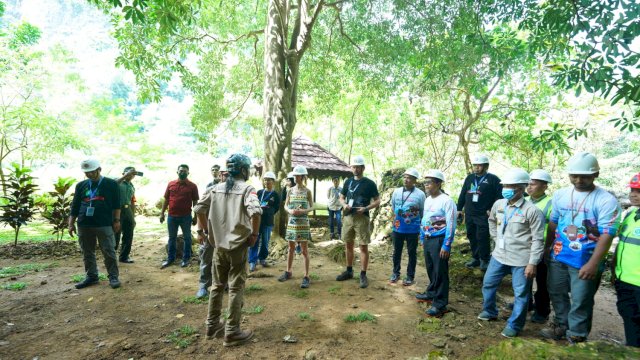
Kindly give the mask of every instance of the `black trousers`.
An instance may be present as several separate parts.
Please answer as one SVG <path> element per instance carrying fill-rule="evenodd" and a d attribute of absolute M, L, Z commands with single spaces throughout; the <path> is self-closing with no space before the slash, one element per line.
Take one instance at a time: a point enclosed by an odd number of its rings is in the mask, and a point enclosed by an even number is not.
<path fill-rule="evenodd" d="M 136 224 L 133 212 L 130 206 L 127 208 L 122 208 L 120 216 L 121 216 L 121 231 L 115 234 L 115 249 L 117 250 L 119 246 L 121 237 L 122 239 L 122 246 L 120 251 L 119 260 L 127 260 L 130 255 L 134 230 Z"/>
<path fill-rule="evenodd" d="M 532 304 L 534 305 L 536 314 L 545 317 L 549 315 L 551 311 L 549 294 L 547 286 L 547 267 L 546 262 L 542 261 L 537 265 L 536 272 L 536 279 L 537 289 L 533 297 L 534 298 L 530 297 L 530 309 Z"/>
<path fill-rule="evenodd" d="M 407 277 L 414 279 L 415 277 L 415 272 L 417 261 L 417 249 L 419 234 L 414 234 L 398 233 L 394 231 L 392 234 L 393 245 L 394 249 L 393 254 L 393 273 L 400 276 L 402 252 L 406 240 L 409 261 L 408 262 L 406 270 Z"/>
<path fill-rule="evenodd" d="M 626 346 L 640 347 L 640 287 L 624 282 L 618 280 L 615 282 L 615 286 L 617 294 L 617 304 L 618 311 L 623 320 L 626 342 Z"/>
<path fill-rule="evenodd" d="M 490 242 L 488 220 L 488 215 L 465 215 L 466 221 L 467 237 L 469 240 L 473 258 L 477 260 L 482 260 L 488 262 L 490 259 Z"/>
<path fill-rule="evenodd" d="M 425 238 L 424 243 L 424 254 L 427 272 L 430 282 L 425 292 L 427 296 L 433 299 L 432 305 L 438 309 L 443 309 L 448 305 L 449 287 L 449 260 L 440 258 L 440 251 L 444 242 L 444 236 L 432 238 Z"/>

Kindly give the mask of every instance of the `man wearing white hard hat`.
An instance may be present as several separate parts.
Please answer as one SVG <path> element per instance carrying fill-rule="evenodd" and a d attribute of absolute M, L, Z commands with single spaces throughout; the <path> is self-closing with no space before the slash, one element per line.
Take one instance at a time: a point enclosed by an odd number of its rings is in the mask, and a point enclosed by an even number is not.
<path fill-rule="evenodd" d="M 257 195 L 261 205 L 262 211 L 258 240 L 254 246 L 249 250 L 249 258 L 250 272 L 255 271 L 258 260 L 263 267 L 268 267 L 266 260 L 269 254 L 269 244 L 272 230 L 274 226 L 274 215 L 278 212 L 280 204 L 280 198 L 274 187 L 276 178 L 275 174 L 268 170 L 263 177 L 264 188 L 258 191 Z"/>
<path fill-rule="evenodd" d="M 336 281 L 344 281 L 353 278 L 354 245 L 357 238 L 361 256 L 360 288 L 364 288 L 368 287 L 368 280 L 366 272 L 368 267 L 369 254 L 368 247 L 371 235 L 370 226 L 369 211 L 376 208 L 380 205 L 379 194 L 376 183 L 362 175 L 365 169 L 365 162 L 363 156 L 355 156 L 351 162 L 351 168 L 354 176 L 345 181 L 340 198 L 344 211 L 344 216 L 342 232 L 342 238 L 345 243 L 346 251 L 346 258 L 347 266 L 346 270 L 336 277 Z"/>
<path fill-rule="evenodd" d="M 395 216 L 393 224 L 392 238 L 393 244 L 393 267 L 390 279 L 390 283 L 396 283 L 400 277 L 402 252 L 404 244 L 406 241 L 408 256 L 408 262 L 406 270 L 406 276 L 403 282 L 403 286 L 409 286 L 413 284 L 415 276 L 415 271 L 417 260 L 417 252 L 418 239 L 420 232 L 420 223 L 423 213 L 424 202 L 426 198 L 424 192 L 415 186 L 419 175 L 418 171 L 413 168 L 408 168 L 403 175 L 403 186 L 394 190 L 391 199 L 392 210 Z"/>
<path fill-rule="evenodd" d="M 532 281 L 535 276 L 537 266 L 543 257 L 545 223 L 543 214 L 534 204 L 524 198 L 525 189 L 530 181 L 529 175 L 525 170 L 516 168 L 508 171 L 502 181 L 503 188 L 502 193 L 503 198 L 495 202 L 491 209 L 489 220 L 490 233 L 495 242 L 495 247 L 487 270 L 483 279 L 483 309 L 477 318 L 485 321 L 496 320 L 498 316 L 498 308 L 496 304 L 496 292 L 503 278 L 510 274 L 512 278 L 512 286 L 514 293 L 514 307 L 505 327 L 502 331 L 502 335 L 509 338 L 517 336 L 523 329 L 526 319 Z"/>
<path fill-rule="evenodd" d="M 115 249 L 115 233 L 120 231 L 120 192 L 118 184 L 115 180 L 102 176 L 99 162 L 93 158 L 81 162 L 81 169 L 88 179 L 78 183 L 75 188 L 74 195 L 71 205 L 71 213 L 68 220 L 68 231 L 72 237 L 76 231 L 76 219 L 78 224 L 77 234 L 83 254 L 83 258 L 86 275 L 85 279 L 75 285 L 78 290 L 99 283 L 95 252 L 96 240 L 102 252 L 109 279 L 109 285 L 114 289 L 120 287 L 119 274 Z"/>
<path fill-rule="evenodd" d="M 544 233 L 546 237 L 551 211 L 551 196 L 546 194 L 547 186 L 552 183 L 551 175 L 546 171 L 542 169 L 537 169 L 530 172 L 530 181 L 527 187 L 526 191 L 529 195 L 528 200 L 530 201 L 540 209 L 545 217 L 545 226 Z M 536 291 L 530 299 L 529 308 L 533 307 L 534 311 L 531 317 L 531 321 L 535 323 L 545 323 L 548 319 L 551 309 L 550 300 L 547 285 L 547 260 L 543 256 L 543 260 L 538 264 L 535 281 L 536 285 Z"/>
<path fill-rule="evenodd" d="M 423 245 L 425 263 L 430 283 L 424 292 L 416 294 L 416 300 L 423 302 L 431 302 L 431 307 L 426 312 L 427 316 L 439 317 L 448 312 L 447 308 L 449 295 L 449 259 L 452 245 L 455 235 L 456 221 L 457 215 L 455 202 L 444 191 L 442 187 L 445 180 L 444 174 L 439 170 L 432 169 L 426 172 L 424 185 L 428 196 L 425 200 L 424 207 L 424 215 L 421 222 L 420 235 L 420 240 Z"/>
<path fill-rule="evenodd" d="M 466 226 L 467 236 L 469 240 L 472 253 L 472 259 L 464 265 L 470 268 L 480 267 L 481 270 L 486 270 L 490 259 L 490 244 L 488 218 L 489 212 L 496 200 L 500 199 L 502 187 L 500 180 L 497 176 L 488 172 L 489 164 L 489 160 L 487 156 L 478 154 L 472 159 L 473 173 L 468 175 L 465 180 L 458 198 L 457 208 L 459 217 L 463 216 L 462 212 L 464 208 L 464 216 Z"/>
<path fill-rule="evenodd" d="M 604 260 L 619 226 L 621 210 L 616 197 L 594 183 L 599 174 L 600 168 L 596 157 L 590 153 L 582 152 L 571 157 L 567 163 L 567 172 L 572 186 L 563 188 L 553 193 L 552 208 L 549 225 L 549 234 L 555 233 L 555 239 L 548 235 L 546 245 L 551 247 L 548 281 L 548 287 L 555 315 L 549 327 L 542 330 L 541 335 L 547 338 L 556 339 L 566 338 L 572 343 L 585 342 L 591 330 L 595 294 L 599 286 L 604 266 Z"/>

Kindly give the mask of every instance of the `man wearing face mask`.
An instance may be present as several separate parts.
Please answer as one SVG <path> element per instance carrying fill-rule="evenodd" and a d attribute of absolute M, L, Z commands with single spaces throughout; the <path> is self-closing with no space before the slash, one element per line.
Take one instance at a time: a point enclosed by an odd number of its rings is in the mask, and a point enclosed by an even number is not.
<path fill-rule="evenodd" d="M 181 228 L 184 238 L 183 259 L 182 257 L 181 267 L 187 267 L 191 256 L 191 245 L 192 241 L 191 232 L 191 226 L 196 224 L 197 218 L 191 215 L 191 209 L 197 202 L 199 198 L 197 185 L 187 179 L 189 172 L 189 168 L 187 164 L 183 164 L 178 167 L 177 173 L 179 178 L 170 182 L 167 187 L 164 196 L 164 200 L 159 220 L 162 224 L 165 219 L 165 211 L 169 208 L 169 215 L 167 219 L 168 237 L 168 255 L 167 260 L 162 263 L 161 269 L 168 267 L 175 261 L 176 253 L 176 245 L 178 228 Z"/>
<path fill-rule="evenodd" d="M 496 320 L 498 316 L 498 309 L 496 305 L 496 293 L 504 276 L 511 274 L 514 294 L 514 308 L 501 335 L 509 338 L 517 336 L 525 324 L 532 281 L 536 273 L 536 268 L 543 255 L 545 221 L 542 212 L 532 203 L 523 197 L 526 188 L 530 180 L 529 174 L 522 169 L 515 168 L 507 172 L 502 183 L 504 187 L 501 193 L 504 198 L 495 202 L 491 209 L 489 217 L 489 229 L 491 236 L 495 241 L 495 245 L 489 265 L 484 277 L 482 290 L 483 296 L 483 309 L 477 318 L 484 321 Z"/>
<path fill-rule="evenodd" d="M 457 206 L 458 214 L 458 218 L 462 218 L 464 208 L 464 216 L 467 232 L 467 237 L 469 240 L 472 253 L 472 259 L 464 265 L 470 268 L 480 267 L 481 271 L 486 271 L 490 257 L 490 244 L 488 218 L 489 212 L 496 200 L 500 199 L 502 187 L 499 178 L 493 174 L 488 173 L 489 163 L 488 157 L 484 155 L 477 155 L 472 159 L 473 173 L 468 175 L 465 180 L 459 196 Z"/>

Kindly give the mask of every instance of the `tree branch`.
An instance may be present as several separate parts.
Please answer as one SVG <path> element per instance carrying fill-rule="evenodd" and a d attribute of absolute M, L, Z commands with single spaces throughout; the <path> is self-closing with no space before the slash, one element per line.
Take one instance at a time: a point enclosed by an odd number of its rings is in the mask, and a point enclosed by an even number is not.
<path fill-rule="evenodd" d="M 238 36 L 238 37 L 228 40 L 221 40 L 214 36 L 206 33 L 199 36 L 191 37 L 181 37 L 169 48 L 169 53 L 173 52 L 174 48 L 181 43 L 186 42 L 194 42 L 200 41 L 207 38 L 217 43 L 224 44 L 229 44 L 237 42 L 243 39 L 252 37 L 257 38 L 259 34 L 264 34 L 264 28 L 259 30 L 255 30 Z"/>

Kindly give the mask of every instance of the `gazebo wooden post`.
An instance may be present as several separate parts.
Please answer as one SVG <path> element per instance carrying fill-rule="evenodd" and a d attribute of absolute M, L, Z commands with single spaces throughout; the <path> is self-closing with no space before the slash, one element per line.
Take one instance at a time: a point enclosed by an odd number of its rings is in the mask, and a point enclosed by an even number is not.
<path fill-rule="evenodd" d="M 315 177 L 314 176 L 313 185 L 313 199 L 314 205 L 313 216 L 316 217 L 315 202 L 316 204 L 316 182 L 317 178 Z"/>

